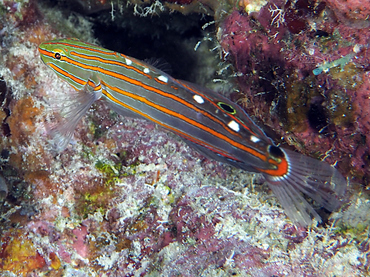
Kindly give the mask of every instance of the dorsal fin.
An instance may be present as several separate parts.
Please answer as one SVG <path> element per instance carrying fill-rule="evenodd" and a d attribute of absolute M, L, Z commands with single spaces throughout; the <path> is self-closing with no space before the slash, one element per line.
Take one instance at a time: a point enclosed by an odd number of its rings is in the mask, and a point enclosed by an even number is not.
<path fill-rule="evenodd" d="M 165 60 L 162 58 L 148 58 L 150 59 L 146 59 L 143 61 L 150 65 L 160 70 L 169 75 L 173 74 L 172 73 L 172 68 L 170 64 Z"/>

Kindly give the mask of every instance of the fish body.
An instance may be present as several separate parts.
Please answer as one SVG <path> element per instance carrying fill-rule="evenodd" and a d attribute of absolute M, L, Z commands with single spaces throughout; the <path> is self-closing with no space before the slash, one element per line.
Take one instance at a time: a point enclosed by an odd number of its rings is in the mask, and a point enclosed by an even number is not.
<path fill-rule="evenodd" d="M 313 217 L 320 221 L 319 215 L 302 196 L 301 192 L 312 198 L 319 204 L 331 211 L 338 208 L 346 187 L 346 181 L 336 169 L 325 163 L 286 149 L 276 146 L 239 106 L 216 92 L 184 81 L 178 80 L 151 65 L 128 56 L 74 39 L 60 39 L 42 43 L 38 48 L 43 62 L 78 92 L 80 96 L 75 99 L 74 107 L 63 124 L 53 131 L 57 150 L 62 151 L 68 143 L 78 122 L 96 100 L 101 99 L 119 114 L 147 119 L 180 136 L 189 144 L 207 156 L 214 159 L 248 171 L 262 173 L 292 221 L 298 225 L 307 226 Z"/>

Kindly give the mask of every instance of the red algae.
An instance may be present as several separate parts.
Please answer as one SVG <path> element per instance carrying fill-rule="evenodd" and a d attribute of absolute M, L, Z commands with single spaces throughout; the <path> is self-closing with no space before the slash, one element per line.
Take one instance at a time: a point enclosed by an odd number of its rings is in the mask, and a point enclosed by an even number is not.
<path fill-rule="evenodd" d="M 322 15 L 328 8 L 321 2 L 301 0 L 293 3 L 288 1 L 285 5 L 279 1 L 268 3 L 259 11 L 248 15 L 236 11 L 229 15 L 222 24 L 223 30 L 220 42 L 226 57 L 235 67 L 237 72 L 237 81 L 241 91 L 233 96 L 235 100 L 243 105 L 249 114 L 253 116 L 276 133 L 278 137 L 286 138 L 285 142 L 301 150 L 306 154 L 318 154 L 329 162 L 338 164 L 341 171 L 346 174 L 350 172 L 361 179 L 367 180 L 370 173 L 366 168 L 366 157 L 353 159 L 355 163 L 348 163 L 357 148 L 364 149 L 363 145 L 357 143 L 360 136 L 366 136 L 366 132 L 358 132 L 366 122 L 357 119 L 359 112 L 355 91 L 360 90 L 363 82 L 367 82 L 366 71 L 369 55 L 367 38 L 369 34 L 368 29 L 359 29 L 342 25 Z M 327 64 L 341 59 L 346 63 L 326 69 Z M 326 71 L 320 74 L 315 74 L 315 68 L 322 67 Z M 351 59 L 343 59 L 357 55 Z M 354 134 L 354 140 L 349 139 Z M 354 33 L 360 34 L 354 37 Z"/>
<path fill-rule="evenodd" d="M 17 101 L 12 108 L 12 115 L 8 118 L 7 122 L 9 125 L 11 133 L 14 134 L 14 138 L 16 139 L 15 144 L 25 145 L 29 143 L 28 137 L 31 135 L 28 135 L 35 132 L 35 128 L 34 123 L 36 116 L 40 114 L 41 110 L 35 107 L 32 98 L 29 97 L 24 99 Z"/>
<path fill-rule="evenodd" d="M 35 106 L 34 100 L 30 97 L 27 97 L 14 101 L 10 104 L 11 115 L 7 117 L 6 122 L 9 127 L 9 131 L 11 136 L 11 140 L 8 147 L 15 146 L 17 148 L 21 147 L 28 148 L 32 141 L 32 137 L 36 132 L 36 128 L 34 124 L 37 119 L 41 114 L 43 110 Z M 49 157 L 42 145 L 35 145 L 35 151 L 32 151 L 32 154 L 27 155 L 22 151 L 14 151 L 11 155 L 10 163 L 17 168 L 26 169 L 30 172 L 35 171 L 44 172 L 45 166 L 47 166 Z M 44 163 L 40 164 L 40 157 L 43 157 Z"/>
<path fill-rule="evenodd" d="M 326 0 L 329 6 L 343 23 L 351 23 L 352 20 L 356 20 L 368 21 L 370 16 L 370 5 L 369 1 L 353 0 Z"/>

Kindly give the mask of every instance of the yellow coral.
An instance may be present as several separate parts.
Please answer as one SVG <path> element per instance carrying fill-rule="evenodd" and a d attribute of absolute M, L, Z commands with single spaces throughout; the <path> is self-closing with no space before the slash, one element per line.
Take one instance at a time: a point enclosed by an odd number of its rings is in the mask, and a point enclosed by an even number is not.
<path fill-rule="evenodd" d="M 52 252 L 53 253 L 50 253 L 49 257 L 51 261 L 51 265 L 50 265 L 53 269 L 57 270 L 59 269 L 61 265 L 61 261 L 60 260 L 56 254 Z"/>
<path fill-rule="evenodd" d="M 12 232 L 8 233 L 8 236 L 3 238 L 2 245 L 1 261 L 2 269 L 10 271 L 16 274 L 19 274 L 25 276 L 30 272 L 36 269 L 44 267 L 46 263 L 44 259 L 37 251 L 32 241 L 23 234 L 22 235 L 20 229 Z"/>
<path fill-rule="evenodd" d="M 241 7 L 249 14 L 253 12 L 257 12 L 261 10 L 261 8 L 265 6 L 268 2 L 269 1 L 263 0 L 240 0 L 239 2 L 239 6 Z"/>

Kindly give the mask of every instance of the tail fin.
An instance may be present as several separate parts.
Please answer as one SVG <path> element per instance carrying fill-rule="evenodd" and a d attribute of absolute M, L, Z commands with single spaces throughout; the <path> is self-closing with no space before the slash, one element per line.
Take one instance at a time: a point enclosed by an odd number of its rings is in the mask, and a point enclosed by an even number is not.
<path fill-rule="evenodd" d="M 332 211 L 340 207 L 341 203 L 341 199 L 344 195 L 347 183 L 343 176 L 333 167 L 326 163 L 303 155 L 286 149 L 282 149 L 286 156 L 289 166 L 289 172 L 284 176 L 273 176 L 265 174 L 264 175 L 270 187 L 282 205 L 290 219 L 295 223 L 301 226 L 306 226 L 310 224 L 313 217 L 321 222 L 321 218 L 308 202 L 302 197 L 301 192 L 315 200 L 317 204 L 326 208 L 327 210 Z"/>

